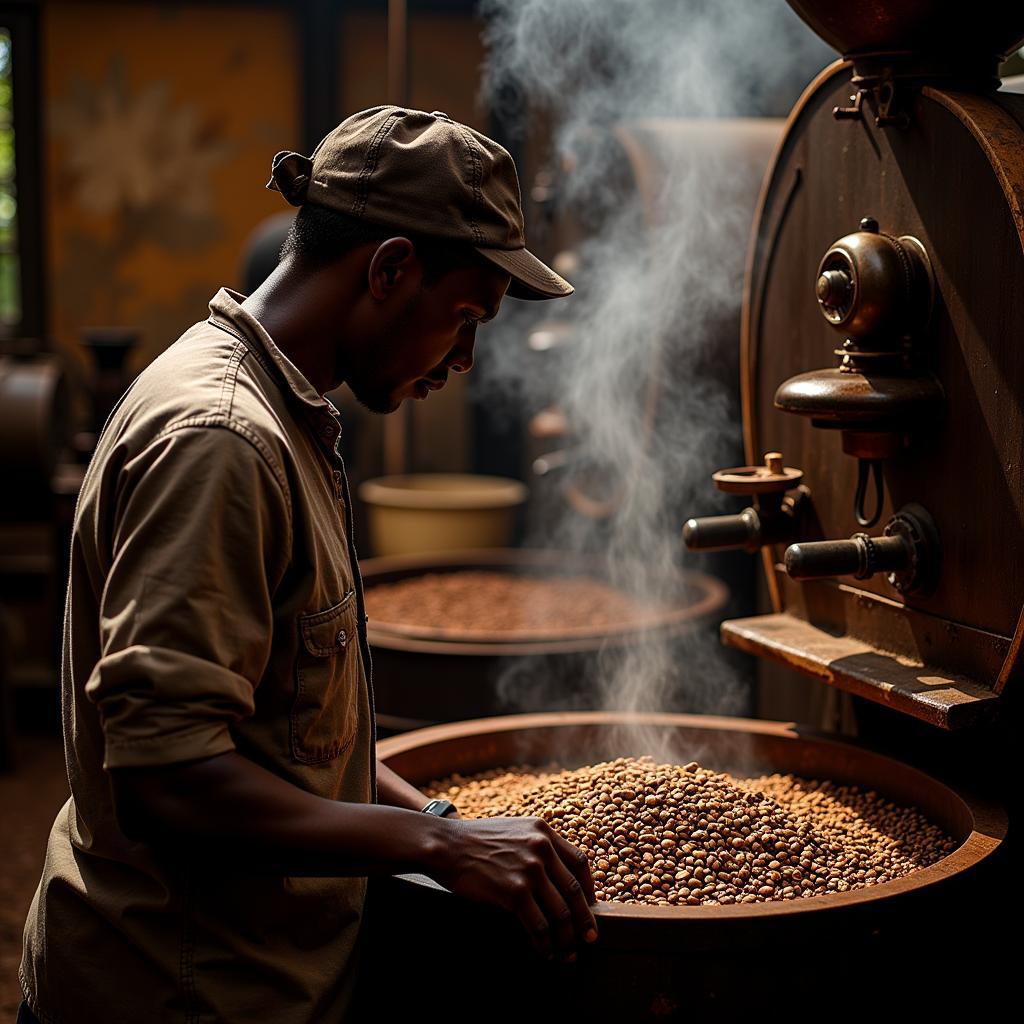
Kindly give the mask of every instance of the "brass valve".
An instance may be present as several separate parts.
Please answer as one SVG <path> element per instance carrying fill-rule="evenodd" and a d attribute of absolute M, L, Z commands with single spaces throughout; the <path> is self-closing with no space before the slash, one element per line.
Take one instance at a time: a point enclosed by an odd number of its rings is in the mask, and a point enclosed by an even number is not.
<path fill-rule="evenodd" d="M 727 493 L 749 494 L 753 496 L 753 505 L 734 515 L 713 516 L 688 519 L 683 528 L 683 539 L 688 549 L 709 551 L 724 550 L 745 550 L 753 553 L 766 545 L 788 541 L 797 535 L 795 526 L 798 508 L 808 490 L 801 485 L 802 473 L 799 469 L 785 468 L 782 453 L 768 452 L 762 466 L 737 467 L 716 472 L 712 478 L 718 488 Z"/>
<path fill-rule="evenodd" d="M 934 285 L 930 261 L 923 244 L 913 236 L 888 234 L 880 231 L 878 222 L 871 216 L 860 220 L 859 230 L 841 238 L 830 247 L 819 263 L 816 294 L 821 311 L 827 321 L 846 336 L 846 344 L 836 354 L 844 366 L 872 365 L 885 358 L 898 362 L 902 356 L 901 341 L 907 335 L 919 334 L 927 325 L 932 310 Z"/>
<path fill-rule="evenodd" d="M 887 574 L 888 581 L 899 593 L 925 593 L 934 589 L 939 577 L 940 557 L 938 534 L 932 519 L 923 507 L 912 503 L 900 510 L 886 525 L 881 537 L 872 537 L 865 533 L 854 534 L 850 539 L 792 544 L 784 554 L 785 568 L 790 577 L 797 580 L 849 576 L 859 579 L 867 579 L 880 572 Z"/>
<path fill-rule="evenodd" d="M 826 252 L 818 267 L 815 292 L 822 316 L 844 339 L 834 351 L 838 365 L 793 376 L 779 386 L 774 399 L 777 409 L 811 418 L 813 426 L 841 430 L 843 451 L 859 460 L 854 516 L 859 525 L 869 528 L 879 521 L 884 503 L 882 461 L 904 451 L 911 433 L 923 429 L 943 412 L 945 398 L 940 383 L 923 365 L 920 348 L 931 319 L 935 289 L 930 257 L 921 242 L 912 236 L 882 232 L 875 217 L 863 217 L 858 230 L 837 240 Z M 872 512 L 867 509 L 867 493 L 873 480 L 875 495 Z"/>

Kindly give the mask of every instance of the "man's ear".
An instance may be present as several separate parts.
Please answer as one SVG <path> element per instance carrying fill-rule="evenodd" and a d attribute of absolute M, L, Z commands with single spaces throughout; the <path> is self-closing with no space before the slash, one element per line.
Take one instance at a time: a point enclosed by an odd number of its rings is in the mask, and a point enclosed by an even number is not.
<path fill-rule="evenodd" d="M 400 286 L 406 284 L 406 279 L 418 266 L 414 245 L 407 237 L 394 237 L 382 242 L 372 256 L 368 271 L 368 284 L 371 294 L 378 299 L 384 299 Z"/>

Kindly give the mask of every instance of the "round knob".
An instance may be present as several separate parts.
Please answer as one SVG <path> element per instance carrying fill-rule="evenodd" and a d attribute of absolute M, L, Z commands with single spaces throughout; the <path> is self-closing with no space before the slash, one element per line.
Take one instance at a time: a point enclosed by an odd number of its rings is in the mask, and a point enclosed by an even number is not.
<path fill-rule="evenodd" d="M 849 303 L 852 293 L 852 281 L 847 273 L 839 269 L 830 269 L 825 271 L 819 276 L 816 287 L 817 299 L 822 306 L 839 311 L 844 309 Z"/>
<path fill-rule="evenodd" d="M 735 467 L 718 471 L 712 475 L 712 479 L 719 490 L 728 493 L 747 495 L 781 494 L 798 486 L 801 482 L 803 474 L 801 470 L 784 466 L 781 453 L 772 452 L 766 454 L 765 463 L 759 466 Z"/>

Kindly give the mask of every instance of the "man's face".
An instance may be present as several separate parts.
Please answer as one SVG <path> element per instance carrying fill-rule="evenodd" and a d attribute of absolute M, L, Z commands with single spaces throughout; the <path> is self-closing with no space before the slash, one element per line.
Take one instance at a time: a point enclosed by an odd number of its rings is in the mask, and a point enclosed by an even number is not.
<path fill-rule="evenodd" d="M 495 317 L 510 280 L 510 275 L 496 267 L 474 265 L 451 270 L 429 285 L 418 284 L 410 294 L 398 296 L 381 312 L 379 326 L 373 337 L 348 356 L 344 377 L 356 398 L 370 410 L 380 413 L 393 412 L 407 398 L 425 398 L 429 392 L 443 387 L 450 372 L 467 372 L 472 366 L 477 325 Z"/>

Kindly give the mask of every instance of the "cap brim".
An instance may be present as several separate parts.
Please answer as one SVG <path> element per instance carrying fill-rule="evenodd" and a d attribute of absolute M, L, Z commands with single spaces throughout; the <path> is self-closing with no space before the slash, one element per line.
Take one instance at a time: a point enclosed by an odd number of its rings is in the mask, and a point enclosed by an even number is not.
<path fill-rule="evenodd" d="M 490 261 L 508 272 L 513 277 L 506 294 L 514 298 L 538 300 L 570 296 L 574 291 L 573 286 L 526 249 L 506 250 L 478 248 L 478 252 Z"/>

